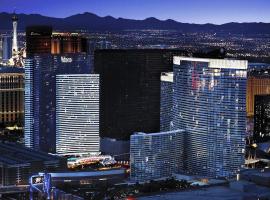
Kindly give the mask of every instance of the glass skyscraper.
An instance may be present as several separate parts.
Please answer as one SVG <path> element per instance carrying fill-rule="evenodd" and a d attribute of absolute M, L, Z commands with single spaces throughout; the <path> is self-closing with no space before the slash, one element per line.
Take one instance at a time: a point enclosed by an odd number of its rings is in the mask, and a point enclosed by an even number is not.
<path fill-rule="evenodd" d="M 56 153 L 59 154 L 71 155 L 95 152 L 99 152 L 99 75 L 95 74 L 71 74 L 67 75 L 57 75 L 56 78 Z"/>
<path fill-rule="evenodd" d="M 55 153 L 56 149 L 56 79 L 56 75 L 61 74 L 81 74 L 90 73 L 90 67 L 88 64 L 88 58 L 85 53 L 67 54 L 54 55 L 53 54 L 42 54 L 32 54 L 25 60 L 25 145 L 36 150 L 42 150 L 40 151 Z"/>
<path fill-rule="evenodd" d="M 34 106 L 33 97 L 33 59 L 26 59 L 25 62 L 25 85 L 24 104 L 24 119 L 25 123 L 24 132 L 24 144 L 25 146 L 30 148 L 34 148 L 34 138 L 33 129 L 34 131 L 33 125 L 34 121 L 33 120 L 33 104 Z"/>
<path fill-rule="evenodd" d="M 161 76 L 161 86 L 160 109 L 160 131 L 169 131 L 172 123 L 172 118 L 173 98 L 173 73 L 171 72 L 167 73 L 162 73 Z"/>
<path fill-rule="evenodd" d="M 183 167 L 183 154 L 184 138 L 185 130 L 177 130 L 173 131 L 147 134 L 145 133 L 136 133 L 130 136 L 130 164 L 131 170 L 130 177 L 132 181 L 139 182 L 147 181 L 167 177 L 171 177 L 173 173 L 177 173 L 181 171 Z"/>
<path fill-rule="evenodd" d="M 52 56 L 49 54 L 45 54 L 43 55 L 36 55 L 30 58 L 26 59 L 25 64 L 25 145 L 36 150 L 41 150 L 45 152 L 55 152 L 55 78 L 56 70 L 52 62 Z"/>
<path fill-rule="evenodd" d="M 102 138 L 110 138 L 120 140 L 129 140 L 131 134 L 135 132 L 160 132 L 160 76 L 162 72 L 172 71 L 174 55 L 184 55 L 184 52 L 179 50 L 151 49 L 133 49 L 131 50 L 99 50 L 95 51 L 95 59 L 94 72 L 100 75 L 100 86 L 101 90 L 100 99 L 100 129 Z"/>
<path fill-rule="evenodd" d="M 189 173 L 215 177 L 224 176 L 228 177 L 234 175 L 244 162 L 245 137 L 246 123 L 246 77 L 247 61 L 233 60 L 210 59 L 174 57 L 174 69 L 173 120 L 172 129 L 184 129 L 188 132 L 185 137 L 185 160 L 184 167 Z"/>

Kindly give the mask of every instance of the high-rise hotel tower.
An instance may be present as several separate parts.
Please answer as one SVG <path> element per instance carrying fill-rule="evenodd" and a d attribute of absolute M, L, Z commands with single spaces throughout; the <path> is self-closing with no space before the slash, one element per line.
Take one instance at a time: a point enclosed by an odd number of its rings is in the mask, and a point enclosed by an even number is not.
<path fill-rule="evenodd" d="M 36 26 L 32 27 L 28 27 L 26 33 L 27 58 L 25 62 L 25 145 L 36 150 L 40 150 L 45 152 L 56 153 L 56 75 L 75 74 L 90 74 L 90 67 L 88 57 L 85 52 L 73 52 L 54 54 L 51 51 L 51 46 L 52 28 L 45 26 Z"/>
<path fill-rule="evenodd" d="M 68 155 L 80 154 L 92 152 L 99 152 L 99 74 L 67 74 L 65 75 L 57 75 L 56 78 L 56 153 Z"/>
<path fill-rule="evenodd" d="M 247 61 L 239 60 L 210 59 L 204 58 L 196 58 L 174 57 L 173 117 L 172 129 L 185 129 L 187 133 L 185 137 L 185 161 L 184 166 L 187 171 L 193 174 L 197 174 L 215 177 L 222 176 L 228 177 L 234 175 L 244 162 L 245 137 L 246 121 L 246 79 Z"/>

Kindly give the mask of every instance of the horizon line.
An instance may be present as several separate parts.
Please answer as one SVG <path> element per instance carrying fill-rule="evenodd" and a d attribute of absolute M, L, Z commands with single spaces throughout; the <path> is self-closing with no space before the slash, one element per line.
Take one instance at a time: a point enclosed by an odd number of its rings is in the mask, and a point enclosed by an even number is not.
<path fill-rule="evenodd" d="M 73 14 L 65 17 L 60 17 L 45 15 L 37 13 L 16 13 L 14 14 L 21 15 L 39 15 L 45 17 L 53 18 L 58 19 L 65 19 L 73 16 L 87 14 L 91 14 L 101 18 L 111 17 L 115 19 L 123 19 L 130 20 L 143 21 L 149 19 L 155 19 L 157 20 L 166 22 L 171 20 L 178 23 L 188 24 L 201 25 L 217 25 L 217 26 L 234 23 L 242 24 L 251 23 L 257 23 L 270 24 L 270 22 L 264 22 L 260 21 L 258 22 L 254 21 L 246 22 L 241 22 L 231 21 L 224 23 L 213 23 L 209 22 L 205 23 L 187 22 L 183 22 L 179 21 L 169 18 L 165 19 L 161 19 L 156 17 L 148 17 L 141 19 L 136 19 L 120 17 L 115 17 L 111 15 L 107 15 L 103 16 L 93 13 L 94 12 L 85 11 L 85 12 Z M 15 13 L 13 12 L 0 11 L 0 14 L 4 13 L 7 14 L 11 15 Z"/>

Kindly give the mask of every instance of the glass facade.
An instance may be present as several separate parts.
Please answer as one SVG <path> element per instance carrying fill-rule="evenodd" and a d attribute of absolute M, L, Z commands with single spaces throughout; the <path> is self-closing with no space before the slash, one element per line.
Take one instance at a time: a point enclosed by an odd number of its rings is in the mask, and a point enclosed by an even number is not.
<path fill-rule="evenodd" d="M 33 98 L 33 65 L 34 67 L 33 59 L 26 59 L 25 62 L 25 86 L 24 105 L 25 109 L 24 116 L 25 123 L 24 134 L 24 142 L 25 146 L 30 148 L 34 148 L 33 141 L 34 143 L 33 125 L 34 121 L 33 116 L 33 103 L 34 105 Z"/>
<path fill-rule="evenodd" d="M 244 162 L 245 137 L 246 123 L 246 77 L 247 61 L 212 59 L 203 59 L 174 57 L 174 79 L 173 112 L 173 120 L 172 129 L 185 129 L 187 132 L 185 139 L 185 161 L 184 166 L 187 172 L 202 175 L 214 177 L 224 176 L 228 177 L 234 175 Z"/>
<path fill-rule="evenodd" d="M 59 154 L 71 155 L 78 154 L 95 152 L 99 152 L 99 75 L 95 74 L 88 75 L 82 74 L 75 75 L 71 74 L 69 75 L 57 75 L 56 78 L 56 153 Z"/>
<path fill-rule="evenodd" d="M 138 133 L 131 135 L 130 140 L 130 164 L 131 170 L 130 177 L 132 181 L 137 182 L 142 182 L 172 176 L 172 174 L 180 171 L 183 167 L 182 163 L 183 159 L 183 147 L 184 137 L 185 131 L 181 130 L 175 130 L 175 131 L 156 133 L 148 134 L 142 133 Z"/>
<path fill-rule="evenodd" d="M 162 72 L 172 71 L 174 55 L 183 55 L 183 51 L 177 50 L 153 49 L 133 49 L 131 50 L 99 50 L 95 51 L 94 68 L 95 73 L 100 74 L 100 86 L 101 90 L 100 99 L 100 133 L 102 138 L 113 138 L 119 140 L 129 140 L 131 134 L 135 132 L 160 132 L 160 76 Z"/>
<path fill-rule="evenodd" d="M 60 55 L 44 54 L 35 54 L 30 56 L 26 59 L 25 68 L 25 109 L 27 110 L 25 113 L 25 145 L 28 147 L 46 152 L 55 153 L 56 149 L 56 77 L 57 74 L 77 74 L 90 73 L 90 67 L 85 53 L 78 53 L 74 54 L 64 54 Z"/>
<path fill-rule="evenodd" d="M 52 56 L 49 54 L 40 56 L 38 55 L 31 58 L 26 59 L 25 70 L 25 75 L 26 79 L 25 84 L 25 110 L 27 110 L 25 113 L 25 145 L 36 150 L 41 150 L 47 152 L 55 152 L 55 113 L 55 99 L 54 101 L 55 93 L 55 73 L 56 71 L 52 63 Z"/>
<path fill-rule="evenodd" d="M 162 73 L 161 76 L 161 88 L 160 107 L 160 131 L 170 131 L 170 127 L 172 123 L 172 117 L 173 97 L 173 74 L 172 72 L 170 73 Z"/>

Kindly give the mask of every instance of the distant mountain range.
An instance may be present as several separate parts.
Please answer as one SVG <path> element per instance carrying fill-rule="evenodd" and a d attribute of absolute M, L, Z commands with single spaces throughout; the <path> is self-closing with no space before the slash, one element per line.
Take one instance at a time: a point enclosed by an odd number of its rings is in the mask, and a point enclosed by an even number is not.
<path fill-rule="evenodd" d="M 67 30 L 72 31 L 76 30 L 103 31 L 105 30 L 110 31 L 133 30 L 155 29 L 162 30 L 176 30 L 184 32 L 207 32 L 247 34 L 270 34 L 270 23 L 228 23 L 220 25 L 208 24 L 197 24 L 183 23 L 175 21 L 170 19 L 166 20 L 159 20 L 155 18 L 149 18 L 142 20 L 138 20 L 110 17 L 112 16 L 101 17 L 91 13 L 85 12 L 87 13 L 73 15 L 69 17 L 63 18 L 57 18 L 44 16 L 37 14 L 18 14 L 19 21 L 18 26 L 20 30 L 24 30 L 26 26 L 33 25 L 52 25 L 54 29 L 59 30 Z M 0 30 L 8 30 L 12 29 L 12 24 L 11 20 L 12 14 L 8 13 L 0 13 Z"/>

